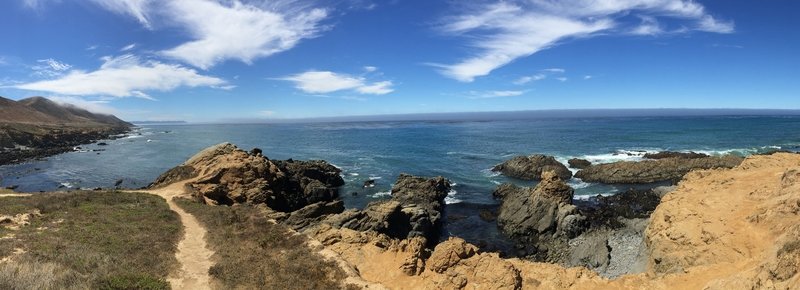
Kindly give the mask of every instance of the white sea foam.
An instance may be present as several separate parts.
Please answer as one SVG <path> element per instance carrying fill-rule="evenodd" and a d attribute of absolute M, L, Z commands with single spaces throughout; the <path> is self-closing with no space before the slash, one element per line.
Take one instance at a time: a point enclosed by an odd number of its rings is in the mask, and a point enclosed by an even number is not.
<path fill-rule="evenodd" d="M 501 172 L 492 171 L 492 168 L 488 168 L 480 171 L 484 174 L 483 175 L 490 178 L 499 176 L 500 174 L 501 176 Z"/>
<path fill-rule="evenodd" d="M 378 192 L 372 195 L 370 195 L 374 198 L 381 198 L 391 196 L 391 191 L 386 191 L 382 192 Z"/>
<path fill-rule="evenodd" d="M 463 201 L 459 199 L 452 196 L 456 195 L 458 192 L 455 190 L 451 189 L 448 193 L 448 194 L 445 198 L 445 203 L 448 204 L 453 204 L 462 202 Z"/>
<path fill-rule="evenodd" d="M 575 195 L 573 198 L 573 199 L 578 200 L 587 200 L 598 195 L 605 196 L 611 196 L 615 194 L 615 193 L 611 192 L 613 193 L 605 193 L 586 195 Z"/>
<path fill-rule="evenodd" d="M 638 161 L 642 160 L 644 155 L 648 153 L 656 153 L 664 150 L 660 149 L 634 149 L 630 150 L 618 150 L 612 153 L 592 155 L 585 155 L 579 158 L 585 159 L 595 164 L 611 163 L 621 161 Z"/>
<path fill-rule="evenodd" d="M 368 178 L 371 180 L 375 180 L 382 179 L 382 177 L 378 176 L 372 176 L 372 175 Z"/>
<path fill-rule="evenodd" d="M 463 202 L 463 201 L 457 198 L 451 197 L 449 196 L 445 198 L 445 203 L 448 204 L 454 204 Z"/>
<path fill-rule="evenodd" d="M 68 182 L 63 182 L 59 184 L 66 188 L 73 188 L 74 185 L 72 183 Z"/>
<path fill-rule="evenodd" d="M 584 182 L 577 178 L 574 178 L 570 180 L 569 179 L 568 184 L 574 189 L 580 189 L 588 187 L 592 185 L 591 183 Z"/>
<path fill-rule="evenodd" d="M 349 173 L 350 176 L 359 176 L 359 173 Z"/>

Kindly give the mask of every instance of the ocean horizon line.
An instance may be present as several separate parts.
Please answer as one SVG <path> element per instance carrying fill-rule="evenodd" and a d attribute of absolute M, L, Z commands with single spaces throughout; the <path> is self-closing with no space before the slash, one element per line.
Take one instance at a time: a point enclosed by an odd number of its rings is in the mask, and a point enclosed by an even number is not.
<path fill-rule="evenodd" d="M 289 118 L 226 118 L 210 121 L 188 121 L 182 120 L 160 121 L 131 121 L 131 123 L 145 125 L 156 125 L 163 124 L 174 125 L 253 124 L 281 124 L 337 122 L 341 123 L 358 122 L 377 122 L 450 121 L 491 121 L 565 118 L 569 119 L 582 118 L 667 117 L 721 117 L 772 116 L 776 117 L 787 116 L 800 116 L 800 109 L 759 109 L 737 108 L 625 108 L 621 109 L 607 108 L 600 109 L 551 109 L 507 111 L 446 112 L 438 113 L 411 113 L 389 114 L 359 115 Z"/>

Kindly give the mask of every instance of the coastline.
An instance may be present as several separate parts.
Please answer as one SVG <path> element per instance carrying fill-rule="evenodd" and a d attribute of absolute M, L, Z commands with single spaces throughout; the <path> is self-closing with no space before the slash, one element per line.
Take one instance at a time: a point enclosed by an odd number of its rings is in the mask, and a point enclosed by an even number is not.
<path fill-rule="evenodd" d="M 21 163 L 36 159 L 49 157 L 74 150 L 76 146 L 94 143 L 99 140 L 112 139 L 118 135 L 131 132 L 134 128 L 125 126 L 102 127 L 98 126 L 58 126 L 31 124 L 0 124 L 0 160 L 0 166 Z"/>

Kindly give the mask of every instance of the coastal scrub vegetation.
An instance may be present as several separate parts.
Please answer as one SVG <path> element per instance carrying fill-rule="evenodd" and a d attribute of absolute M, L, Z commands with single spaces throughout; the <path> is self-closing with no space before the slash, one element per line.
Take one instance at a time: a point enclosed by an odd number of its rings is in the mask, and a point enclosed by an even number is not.
<path fill-rule="evenodd" d="M 0 263 L 0 289 L 169 289 L 166 277 L 178 264 L 174 254 L 182 234 L 182 228 L 178 215 L 170 210 L 163 198 L 141 193 L 111 192 L 72 192 L 68 193 L 45 193 L 24 197 L 0 197 L 0 215 L 11 216 L 30 213 L 27 224 L 21 223 L 15 228 L 0 226 L 0 260 L 8 260 Z"/>
<path fill-rule="evenodd" d="M 215 263 L 209 270 L 211 276 L 219 282 L 224 289 L 341 289 L 344 273 L 334 263 L 313 252 L 307 245 L 307 237 L 293 232 L 285 226 L 276 224 L 269 220 L 261 209 L 251 205 L 243 204 L 235 206 L 211 206 L 177 197 L 176 203 L 199 220 L 208 231 L 207 238 L 210 246 L 215 253 L 213 259 Z"/>

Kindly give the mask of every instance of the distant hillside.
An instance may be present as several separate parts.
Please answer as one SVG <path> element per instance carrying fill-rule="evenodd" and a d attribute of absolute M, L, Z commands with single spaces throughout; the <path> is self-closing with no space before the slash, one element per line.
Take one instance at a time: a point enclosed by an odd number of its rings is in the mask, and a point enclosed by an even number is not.
<path fill-rule="evenodd" d="M 112 115 L 98 114 L 70 105 L 59 104 L 43 97 L 33 97 L 17 101 L 0 97 L 0 165 L 21 162 L 32 159 L 45 157 L 65 152 L 72 151 L 74 146 L 95 142 L 102 139 L 111 138 L 130 131 L 133 125 Z"/>
<path fill-rule="evenodd" d="M 0 123 L 13 124 L 23 124 L 77 127 L 129 127 L 133 125 L 112 115 L 93 113 L 83 109 L 70 105 L 59 104 L 43 97 L 33 97 L 17 101 L 12 100 L 0 97 Z"/>

